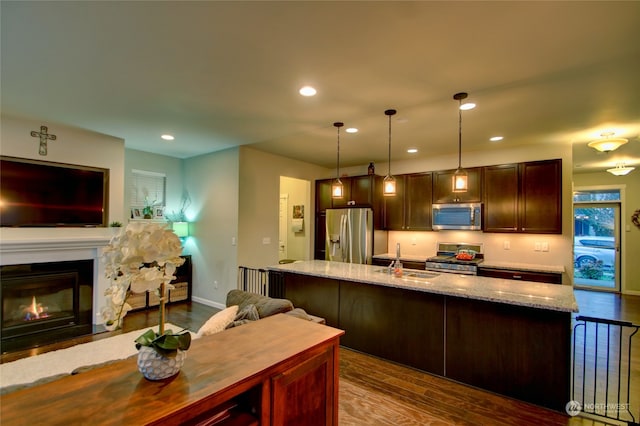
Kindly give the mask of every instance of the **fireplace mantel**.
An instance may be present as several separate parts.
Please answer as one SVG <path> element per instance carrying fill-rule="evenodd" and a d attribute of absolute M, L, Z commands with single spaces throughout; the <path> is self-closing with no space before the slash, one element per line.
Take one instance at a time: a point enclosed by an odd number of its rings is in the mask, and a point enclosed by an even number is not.
<path fill-rule="evenodd" d="M 89 259 L 94 261 L 93 312 L 93 321 L 95 325 L 101 323 L 100 318 L 96 315 L 104 304 L 104 292 L 108 285 L 108 281 L 104 276 L 104 268 L 100 260 L 103 248 L 107 245 L 114 231 L 112 228 L 1 228 L 0 233 L 0 265 L 12 265 Z"/>

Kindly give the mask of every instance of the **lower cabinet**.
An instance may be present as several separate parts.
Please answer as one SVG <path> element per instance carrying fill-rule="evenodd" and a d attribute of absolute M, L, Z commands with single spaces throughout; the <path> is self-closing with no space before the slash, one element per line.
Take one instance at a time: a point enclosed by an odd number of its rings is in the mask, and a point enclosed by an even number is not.
<path fill-rule="evenodd" d="M 345 331 L 340 345 L 487 390 L 563 412 L 569 398 L 571 341 L 571 313 L 447 296 L 408 289 L 288 273 L 284 273 L 284 289 L 285 297 L 310 314 L 325 317 L 327 322 Z"/>
<path fill-rule="evenodd" d="M 459 298 L 448 297 L 446 303 L 446 376 L 457 381 L 563 412 L 570 393 L 571 314 L 567 312 L 549 311 L 511 305 Z"/>
<path fill-rule="evenodd" d="M 333 377 L 334 367 L 334 360 L 332 348 L 328 348 L 320 353 L 284 371 L 272 378 L 272 399 L 278 403 L 274 404 L 271 415 L 271 424 L 276 425 L 324 426 L 333 424 L 333 400 L 338 396 L 333 394 L 337 386 L 338 377 Z"/>
<path fill-rule="evenodd" d="M 515 280 L 529 281 L 553 284 L 562 284 L 562 274 L 558 273 L 544 272 L 538 272 L 515 270 L 492 268 L 478 267 L 478 276 L 482 276 L 496 278 L 501 278 Z"/>
<path fill-rule="evenodd" d="M 401 289 L 344 281 L 340 281 L 339 328 L 347 331 L 341 340 L 341 345 L 363 352 L 419 369 L 433 374 L 444 375 L 444 296 Z"/>

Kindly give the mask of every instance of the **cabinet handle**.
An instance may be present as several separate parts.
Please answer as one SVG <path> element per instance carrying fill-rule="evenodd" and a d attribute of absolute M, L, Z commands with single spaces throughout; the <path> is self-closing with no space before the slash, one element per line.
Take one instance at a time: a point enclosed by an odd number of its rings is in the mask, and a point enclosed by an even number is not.
<path fill-rule="evenodd" d="M 520 275 L 513 275 L 513 277 L 511 278 L 516 279 L 520 279 L 523 277 Z"/>

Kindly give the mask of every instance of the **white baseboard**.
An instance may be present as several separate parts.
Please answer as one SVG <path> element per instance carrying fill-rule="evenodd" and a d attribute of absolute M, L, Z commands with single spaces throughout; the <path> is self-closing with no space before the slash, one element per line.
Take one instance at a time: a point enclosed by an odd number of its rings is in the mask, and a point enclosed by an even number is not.
<path fill-rule="evenodd" d="M 199 303 L 212 307 L 216 308 L 221 309 L 221 310 L 226 308 L 226 305 L 221 303 L 202 298 L 198 297 L 192 296 L 192 301 L 195 302 Z"/>

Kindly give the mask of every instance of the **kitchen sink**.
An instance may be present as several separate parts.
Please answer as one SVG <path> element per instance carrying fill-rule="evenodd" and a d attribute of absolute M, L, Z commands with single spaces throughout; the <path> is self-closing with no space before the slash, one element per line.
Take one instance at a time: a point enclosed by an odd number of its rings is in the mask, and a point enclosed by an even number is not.
<path fill-rule="evenodd" d="M 401 279 L 403 278 L 420 279 L 431 279 L 439 276 L 441 274 L 418 270 L 404 269 L 402 277 L 397 277 Z M 392 270 L 393 269 L 387 268 L 379 269 L 374 272 L 387 274 L 389 275 L 393 275 Z"/>

